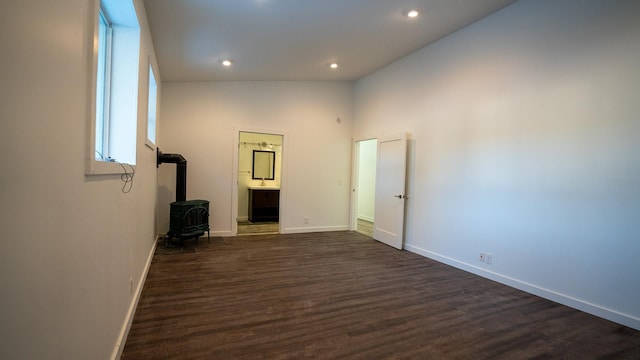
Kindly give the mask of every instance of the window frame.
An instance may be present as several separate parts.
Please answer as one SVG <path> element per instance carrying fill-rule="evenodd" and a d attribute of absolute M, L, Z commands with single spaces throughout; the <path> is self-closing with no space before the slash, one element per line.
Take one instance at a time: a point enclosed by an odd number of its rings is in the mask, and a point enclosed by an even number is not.
<path fill-rule="evenodd" d="M 148 75 L 147 108 L 147 113 L 145 145 L 154 151 L 156 149 L 157 135 L 158 104 L 158 97 L 159 93 L 156 73 L 150 56 L 148 56 Z M 153 96 L 154 96 L 153 129 L 153 140 L 149 137 L 151 114 L 151 103 L 152 89 L 151 82 L 152 78 L 154 84 L 153 89 L 155 90 Z"/>
<path fill-rule="evenodd" d="M 90 88 L 88 132 L 85 175 L 99 175 L 122 174 L 122 164 L 129 164 L 135 172 L 137 158 L 137 137 L 139 117 L 137 106 L 140 92 L 141 39 L 140 21 L 134 0 L 129 0 L 124 4 L 119 0 L 93 0 L 90 8 L 91 30 L 87 35 L 89 47 L 88 78 Z M 108 152 L 100 157 L 96 155 L 97 105 L 98 88 L 99 29 L 101 16 L 111 23 L 111 36 L 108 54 L 110 61 L 108 87 L 105 91 L 109 105 L 105 104 L 107 128 L 105 142 Z M 115 9 L 115 14 L 109 13 L 110 9 Z M 123 79 L 131 79 L 123 85 Z M 108 156 L 114 156 L 116 160 L 110 160 Z"/>
<path fill-rule="evenodd" d="M 113 35 L 113 25 L 107 13 L 102 5 L 101 1 L 99 1 L 98 24 L 98 41 L 96 77 L 95 91 L 96 89 L 95 103 L 98 99 L 99 95 L 98 89 L 99 81 L 100 60 L 104 61 L 104 69 L 102 73 L 104 86 L 102 88 L 102 109 L 99 109 L 96 102 L 95 139 L 96 143 L 98 142 L 98 133 L 101 132 L 101 139 L 102 145 L 100 150 L 94 145 L 94 155 L 101 157 L 94 160 L 99 161 L 108 161 L 104 156 L 109 154 L 110 116 L 111 76 L 111 58 Z M 104 55 L 100 53 L 101 49 L 100 41 L 100 27 L 103 19 L 106 26 L 105 43 Z M 100 114 L 102 118 L 101 125 L 101 129 L 98 129 L 98 115 Z"/>

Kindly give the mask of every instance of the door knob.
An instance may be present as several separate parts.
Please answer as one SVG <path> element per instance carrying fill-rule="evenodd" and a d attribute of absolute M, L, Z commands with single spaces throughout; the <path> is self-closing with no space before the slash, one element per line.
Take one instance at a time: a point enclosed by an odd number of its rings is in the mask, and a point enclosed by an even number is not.
<path fill-rule="evenodd" d="M 405 197 L 401 194 L 399 195 L 394 195 L 394 197 L 396 197 L 400 199 L 403 199 Z"/>

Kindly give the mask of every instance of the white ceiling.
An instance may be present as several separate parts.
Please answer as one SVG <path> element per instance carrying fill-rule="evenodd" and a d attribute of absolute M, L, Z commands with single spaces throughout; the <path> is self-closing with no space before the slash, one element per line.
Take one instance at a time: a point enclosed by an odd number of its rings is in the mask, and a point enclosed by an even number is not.
<path fill-rule="evenodd" d="M 163 81 L 274 80 L 356 80 L 445 36 L 502 8 L 516 0 L 144 0 L 145 6 Z M 403 15 L 413 7 L 421 10 L 421 16 L 411 19 Z M 223 59 L 232 59 L 235 63 L 227 69 L 220 64 Z M 331 70 L 328 65 L 335 61 L 341 66 L 336 70 Z"/>

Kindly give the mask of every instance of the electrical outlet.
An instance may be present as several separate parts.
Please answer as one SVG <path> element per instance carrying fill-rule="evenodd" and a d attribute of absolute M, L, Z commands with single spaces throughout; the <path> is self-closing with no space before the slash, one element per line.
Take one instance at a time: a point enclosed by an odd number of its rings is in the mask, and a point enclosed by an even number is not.
<path fill-rule="evenodd" d="M 486 254 L 484 253 L 480 253 L 479 257 L 479 261 L 481 262 L 485 262 L 486 260 Z"/>
<path fill-rule="evenodd" d="M 304 217 L 304 224 L 309 224 L 309 218 L 308 217 Z"/>
<path fill-rule="evenodd" d="M 486 264 L 492 265 L 490 264 L 492 264 L 493 258 L 491 254 L 486 254 L 485 256 L 485 260 Z"/>

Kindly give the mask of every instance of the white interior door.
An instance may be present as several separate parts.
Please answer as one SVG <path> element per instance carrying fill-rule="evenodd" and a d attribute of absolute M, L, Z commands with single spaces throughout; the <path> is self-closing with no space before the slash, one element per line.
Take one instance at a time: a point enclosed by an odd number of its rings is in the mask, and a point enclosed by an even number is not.
<path fill-rule="evenodd" d="M 374 239 L 401 250 L 403 241 L 405 197 L 406 157 L 407 147 L 406 133 L 383 137 L 378 143 L 378 148 L 376 180 Z"/>

